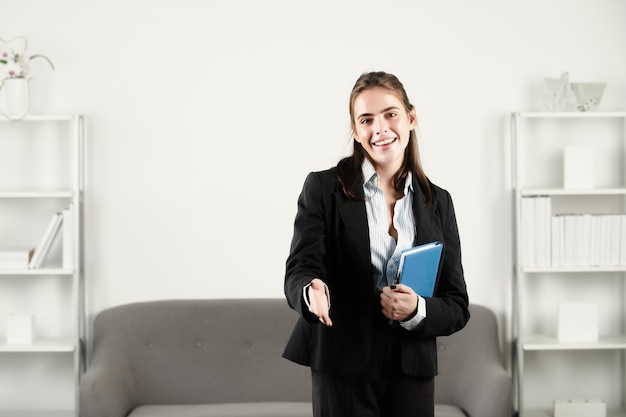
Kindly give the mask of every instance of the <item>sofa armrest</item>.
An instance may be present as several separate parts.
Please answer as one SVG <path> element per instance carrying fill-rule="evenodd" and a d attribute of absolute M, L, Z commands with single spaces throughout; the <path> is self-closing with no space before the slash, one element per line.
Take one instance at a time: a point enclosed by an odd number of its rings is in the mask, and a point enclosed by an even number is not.
<path fill-rule="evenodd" d="M 498 326 L 495 315 L 491 310 L 483 306 L 470 304 L 471 317 L 465 328 L 449 336 L 441 337 L 437 339 L 439 366 L 439 373 L 435 380 L 435 403 L 451 405 L 461 409 L 470 417 L 511 417 L 513 413 L 513 386 L 511 377 L 503 365 L 498 336 Z"/>
<path fill-rule="evenodd" d="M 456 390 L 456 399 L 455 403 L 466 412 L 469 416 L 484 417 L 509 417 L 513 415 L 512 402 L 512 383 L 511 378 L 503 367 L 492 364 L 486 366 L 482 364 L 482 369 L 468 372 L 459 372 L 458 379 L 458 383 L 459 389 Z"/>
<path fill-rule="evenodd" d="M 94 357 L 90 366 L 81 378 L 79 391 L 80 417 L 125 417 L 131 410 L 137 406 L 133 377 L 125 360 L 119 357 L 115 358 L 111 355 L 103 354 Z"/>

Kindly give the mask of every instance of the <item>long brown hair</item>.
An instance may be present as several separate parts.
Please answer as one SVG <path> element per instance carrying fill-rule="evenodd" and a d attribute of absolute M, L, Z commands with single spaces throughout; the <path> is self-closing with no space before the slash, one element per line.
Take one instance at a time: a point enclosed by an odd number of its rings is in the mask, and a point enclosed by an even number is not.
<path fill-rule="evenodd" d="M 428 206 L 432 203 L 433 195 L 431 184 L 422 167 L 419 154 L 416 131 L 412 129 L 409 136 L 409 142 L 406 148 L 403 164 L 398 172 L 394 175 L 393 186 L 398 192 L 402 192 L 408 173 L 412 173 L 426 197 L 424 205 Z M 356 97 L 363 92 L 371 88 L 380 87 L 390 90 L 401 100 L 407 112 L 411 111 L 415 108 L 410 102 L 403 85 L 396 76 L 385 72 L 369 72 L 361 75 L 357 80 L 350 95 L 349 109 L 352 129 L 354 126 L 354 118 L 353 107 Z M 345 194 L 349 197 L 354 199 L 363 200 L 363 197 L 352 189 L 352 185 L 362 176 L 362 164 L 365 158 L 370 158 L 358 141 L 353 140 L 353 155 L 342 159 L 338 164 L 335 171 Z"/>

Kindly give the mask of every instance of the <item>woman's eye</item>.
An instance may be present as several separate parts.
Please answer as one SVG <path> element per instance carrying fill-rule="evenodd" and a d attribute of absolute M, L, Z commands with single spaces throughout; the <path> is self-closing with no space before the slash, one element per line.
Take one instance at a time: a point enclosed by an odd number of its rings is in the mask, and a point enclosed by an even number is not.
<path fill-rule="evenodd" d="M 389 113 L 388 112 L 387 117 L 392 118 L 397 116 L 397 113 Z"/>
<path fill-rule="evenodd" d="M 371 121 L 371 119 L 367 118 L 369 119 L 361 119 L 361 122 L 359 123 L 364 124 L 369 124 Z"/>

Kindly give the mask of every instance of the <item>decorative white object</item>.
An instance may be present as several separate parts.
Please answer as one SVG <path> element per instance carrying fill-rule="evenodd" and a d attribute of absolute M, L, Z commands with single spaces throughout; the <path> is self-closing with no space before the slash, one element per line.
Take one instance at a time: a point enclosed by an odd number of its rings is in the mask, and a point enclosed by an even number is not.
<path fill-rule="evenodd" d="M 557 335 L 559 342 L 587 342 L 598 341 L 599 335 L 598 305 L 596 302 L 578 301 L 558 302 L 558 322 Z"/>
<path fill-rule="evenodd" d="M 554 417 L 606 417 L 606 403 L 601 400 L 571 399 L 569 400 L 556 400 L 554 403 Z"/>
<path fill-rule="evenodd" d="M 577 100 L 569 82 L 569 72 L 563 72 L 560 78 L 545 78 L 545 86 L 546 90 L 544 96 L 544 104 L 547 110 L 552 111 L 575 111 L 577 107 Z"/>
<path fill-rule="evenodd" d="M 606 85 L 606 83 L 572 83 L 571 87 L 576 96 L 578 105 L 577 106 L 578 110 L 583 112 L 596 110 L 601 101 Z"/>
<path fill-rule="evenodd" d="M 594 184 L 594 150 L 592 146 L 586 145 L 569 145 L 564 148 L 563 169 L 564 189 L 586 189 L 593 188 Z"/>
<path fill-rule="evenodd" d="M 9 78 L 2 80 L 0 87 L 0 113 L 11 120 L 21 120 L 28 113 L 30 105 L 30 94 L 29 79 L 23 78 Z"/>
<path fill-rule="evenodd" d="M 0 37 L 0 113 L 11 120 L 21 120 L 28 112 L 30 104 L 29 80 L 28 76 L 31 68 L 31 64 L 34 59 L 40 58 L 48 62 L 53 70 L 54 66 L 48 57 L 40 54 L 30 55 L 26 54 L 27 46 L 27 41 L 25 37 L 21 36 L 17 36 L 6 41 Z"/>
<path fill-rule="evenodd" d="M 34 316 L 31 314 L 25 314 L 21 313 L 19 314 L 12 314 L 8 316 L 7 323 L 7 344 L 32 344 L 35 338 L 34 333 Z"/>

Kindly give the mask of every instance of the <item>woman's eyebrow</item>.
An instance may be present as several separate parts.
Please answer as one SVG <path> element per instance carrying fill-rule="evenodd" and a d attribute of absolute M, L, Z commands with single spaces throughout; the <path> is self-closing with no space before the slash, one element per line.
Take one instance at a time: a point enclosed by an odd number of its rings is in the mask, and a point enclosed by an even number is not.
<path fill-rule="evenodd" d="M 387 112 L 391 110 L 399 110 L 399 108 L 394 106 L 390 106 L 390 107 L 384 109 L 379 113 L 383 113 Z M 370 117 L 374 115 L 370 113 L 362 113 L 364 114 L 360 114 L 357 118 L 368 117 Z"/>

